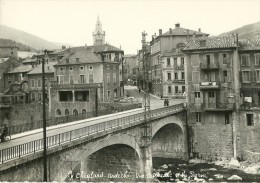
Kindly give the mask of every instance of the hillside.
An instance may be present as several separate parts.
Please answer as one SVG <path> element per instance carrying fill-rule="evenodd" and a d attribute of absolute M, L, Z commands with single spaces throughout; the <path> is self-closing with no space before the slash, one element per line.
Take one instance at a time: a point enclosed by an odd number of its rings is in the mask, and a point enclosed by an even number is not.
<path fill-rule="evenodd" d="M 38 50 L 47 49 L 60 49 L 63 44 L 55 43 L 50 42 L 41 38 L 20 30 L 9 27 L 8 26 L 0 25 L 0 38 L 14 40 L 17 42 L 21 43 L 30 47 Z"/>
<path fill-rule="evenodd" d="M 6 39 L 0 38 L 0 45 L 10 45 L 17 46 L 19 49 L 19 51 L 31 51 L 36 52 L 37 50 L 21 43 L 8 39 Z"/>
<path fill-rule="evenodd" d="M 239 37 L 239 39 L 253 39 L 260 38 L 260 21 L 252 24 L 250 24 L 246 25 L 231 31 L 224 33 L 220 34 L 220 36 L 225 36 L 230 35 L 234 33 L 238 33 Z"/>

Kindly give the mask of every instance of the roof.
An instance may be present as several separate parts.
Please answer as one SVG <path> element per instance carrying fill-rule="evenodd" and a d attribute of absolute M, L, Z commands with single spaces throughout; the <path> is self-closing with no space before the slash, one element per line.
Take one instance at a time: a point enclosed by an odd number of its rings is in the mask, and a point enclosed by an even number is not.
<path fill-rule="evenodd" d="M 241 40 L 239 40 L 239 51 L 242 50 L 240 51 L 253 50 L 260 50 L 260 38 L 252 40 L 247 39 Z"/>
<path fill-rule="evenodd" d="M 170 35 L 170 30 L 159 36 L 165 36 L 176 35 L 174 36 L 180 35 L 187 36 L 189 32 L 190 37 L 191 36 L 195 33 L 197 35 L 209 35 L 209 34 L 197 31 L 191 30 L 185 28 L 179 27 L 175 27 L 177 28 L 172 29 L 172 33 Z"/>
<path fill-rule="evenodd" d="M 30 57 L 32 58 L 27 58 L 23 61 L 21 62 L 24 63 L 33 63 L 37 61 L 37 58 L 35 56 L 34 58 Z"/>
<path fill-rule="evenodd" d="M 99 45 L 87 46 L 88 51 L 89 50 L 97 53 L 102 52 L 124 52 L 124 51 L 114 46 L 107 44 L 103 44 L 105 45 Z"/>
<path fill-rule="evenodd" d="M 181 56 L 179 55 L 184 56 L 184 54 L 181 50 L 177 49 L 174 49 L 174 50 L 166 52 L 163 53 L 161 57 L 165 57 L 176 56 Z"/>
<path fill-rule="evenodd" d="M 49 62 L 49 63 L 44 65 L 45 67 L 44 66 L 45 70 L 45 73 L 54 73 L 54 65 L 58 63 L 56 62 Z M 42 72 L 42 64 L 39 65 L 29 72 L 26 74 L 41 74 Z"/>
<path fill-rule="evenodd" d="M 4 62 L 9 60 L 9 58 L 0 58 L 0 64 L 4 63 Z"/>
<path fill-rule="evenodd" d="M 31 71 L 33 69 L 31 65 L 22 65 L 20 66 L 19 66 L 15 68 L 9 72 L 7 73 L 22 73 Z"/>
<path fill-rule="evenodd" d="M 97 63 L 101 62 L 101 59 L 94 53 L 90 51 L 86 50 L 78 50 L 80 51 L 75 51 L 63 57 L 56 65 L 69 65 L 74 64 L 91 63 Z M 79 61 L 76 61 L 76 58 L 79 58 Z M 67 61 L 67 60 L 69 60 L 68 64 Z"/>
<path fill-rule="evenodd" d="M 223 37 L 217 36 L 215 37 L 204 37 L 192 39 L 188 42 L 187 46 L 183 49 L 184 51 L 191 50 L 201 50 L 210 49 L 227 48 L 235 48 L 236 46 L 236 38 L 233 36 L 225 36 Z"/>

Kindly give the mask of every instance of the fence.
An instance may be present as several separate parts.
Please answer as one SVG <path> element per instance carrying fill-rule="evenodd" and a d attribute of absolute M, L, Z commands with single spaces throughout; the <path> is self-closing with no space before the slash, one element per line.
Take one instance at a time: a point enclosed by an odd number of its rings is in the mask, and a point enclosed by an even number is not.
<path fill-rule="evenodd" d="M 92 125 L 77 129 L 67 132 L 47 137 L 47 149 L 64 144 L 83 137 L 86 137 L 93 134 L 104 131 L 109 130 L 133 123 L 141 123 L 144 118 L 144 112 L 120 118 L 102 122 Z M 19 145 L 4 149 L 0 150 L 0 162 L 3 163 L 10 160 L 22 157 L 22 156 L 36 153 L 43 150 L 43 139 L 36 140 Z M 161 108 L 153 110 L 151 114 L 151 118 L 155 118 L 170 113 L 184 109 L 183 104 L 177 104 L 177 105 Z"/>
<path fill-rule="evenodd" d="M 46 125 L 47 127 L 56 125 L 63 124 L 79 120 L 87 119 L 89 118 L 96 117 L 96 111 L 91 111 L 93 112 L 87 112 L 82 114 L 74 115 L 63 116 L 61 117 L 50 118 L 46 120 Z M 33 130 L 38 129 L 43 127 L 43 121 L 41 120 L 39 121 L 21 124 L 20 125 L 10 126 L 8 128 L 10 135 L 16 134 L 24 132 Z M 142 107 L 141 103 L 137 103 L 139 104 L 133 104 L 125 106 L 121 106 L 121 107 L 114 110 L 112 109 L 107 109 L 98 111 L 98 116 L 101 116 L 113 113 L 118 112 L 129 110 Z"/>

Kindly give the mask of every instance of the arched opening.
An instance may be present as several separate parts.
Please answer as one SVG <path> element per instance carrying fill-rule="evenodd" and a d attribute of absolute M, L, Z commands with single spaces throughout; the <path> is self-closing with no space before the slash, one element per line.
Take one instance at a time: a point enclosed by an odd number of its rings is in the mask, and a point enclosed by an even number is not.
<path fill-rule="evenodd" d="M 184 136 L 181 128 L 179 125 L 171 123 L 164 126 L 158 130 L 155 134 L 152 139 L 152 157 L 172 158 L 176 158 L 181 159 L 185 157 L 184 148 Z"/>
<path fill-rule="evenodd" d="M 61 116 L 61 111 L 62 110 L 58 109 L 56 111 L 56 116 Z"/>
<path fill-rule="evenodd" d="M 65 109 L 65 115 L 68 116 L 69 114 L 69 109 Z"/>
<path fill-rule="evenodd" d="M 82 109 L 82 114 L 86 114 L 86 109 Z"/>
<path fill-rule="evenodd" d="M 78 115 L 78 110 L 76 109 L 73 110 L 73 115 Z"/>

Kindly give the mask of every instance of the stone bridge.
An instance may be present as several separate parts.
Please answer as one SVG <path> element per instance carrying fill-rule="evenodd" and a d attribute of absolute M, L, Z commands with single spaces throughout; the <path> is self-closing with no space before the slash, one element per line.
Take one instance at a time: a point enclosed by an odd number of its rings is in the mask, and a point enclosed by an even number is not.
<path fill-rule="evenodd" d="M 151 121 L 152 125 L 152 137 L 151 146 L 140 146 L 141 136 L 143 128 L 139 128 L 144 124 L 143 109 L 135 110 L 132 113 L 126 112 L 104 116 L 85 120 L 80 124 L 85 124 L 84 127 L 51 136 L 47 138 L 48 146 L 48 163 L 48 181 L 69 181 L 73 178 L 82 181 L 145 181 L 144 177 L 149 178 L 152 172 L 152 157 L 158 157 L 188 159 L 187 131 L 186 120 L 186 111 L 182 103 L 177 105 L 158 109 L 152 111 Z M 5 151 L 1 149 L 0 181 L 43 181 L 43 170 L 42 149 L 34 147 L 39 143 L 35 142 L 27 145 L 28 153 L 16 153 L 14 147 Z M 26 149 L 22 144 L 19 148 L 20 151 Z"/>

